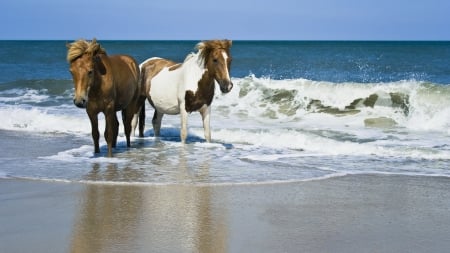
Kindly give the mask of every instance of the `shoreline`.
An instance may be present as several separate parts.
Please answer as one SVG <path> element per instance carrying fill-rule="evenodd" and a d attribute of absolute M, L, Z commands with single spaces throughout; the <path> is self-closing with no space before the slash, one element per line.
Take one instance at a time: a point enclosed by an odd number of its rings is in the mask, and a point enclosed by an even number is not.
<path fill-rule="evenodd" d="M 450 245 L 446 237 L 450 232 L 450 198 L 449 178 L 394 175 L 369 175 L 350 175 L 312 181 L 248 185 L 214 185 L 210 186 L 176 185 L 115 185 L 53 182 L 34 180 L 12 179 L 0 179 L 0 243 L 3 252 L 149 252 L 256 252 L 373 252 L 444 252 Z"/>

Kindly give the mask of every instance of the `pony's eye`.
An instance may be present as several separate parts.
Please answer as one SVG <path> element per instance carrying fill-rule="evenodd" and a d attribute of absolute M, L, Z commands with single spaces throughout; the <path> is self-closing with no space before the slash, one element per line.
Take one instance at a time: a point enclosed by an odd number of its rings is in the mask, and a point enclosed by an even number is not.
<path fill-rule="evenodd" d="M 214 63 L 218 63 L 218 59 L 216 58 L 214 58 L 213 61 Z"/>
<path fill-rule="evenodd" d="M 89 77 L 92 77 L 93 71 L 91 70 L 89 70 L 87 74 L 88 74 Z"/>

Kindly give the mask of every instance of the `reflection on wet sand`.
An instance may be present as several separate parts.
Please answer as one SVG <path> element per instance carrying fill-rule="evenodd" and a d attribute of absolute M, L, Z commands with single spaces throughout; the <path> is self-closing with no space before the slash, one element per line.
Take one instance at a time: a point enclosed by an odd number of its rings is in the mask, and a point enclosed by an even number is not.
<path fill-rule="evenodd" d="M 221 202 L 214 199 L 214 188 L 183 184 L 164 185 L 100 184 L 90 183 L 85 186 L 84 194 L 80 203 L 80 209 L 75 222 L 71 246 L 71 252 L 211 252 L 226 252 L 227 234 L 226 207 L 216 205 Z M 94 165 L 91 172 L 85 178 L 90 181 L 103 180 L 113 181 L 117 178 L 128 178 L 139 177 L 139 172 L 129 169 L 118 168 L 112 163 L 102 170 L 99 165 Z M 189 168 L 189 162 L 181 148 L 177 171 L 180 182 L 185 182 L 186 177 L 208 177 L 208 159 L 198 168 Z"/>
<path fill-rule="evenodd" d="M 108 185 L 101 186 L 93 184 L 86 184 L 84 192 L 81 202 L 81 207 L 75 225 L 73 239 L 71 245 L 71 252 L 124 252 L 120 245 L 125 245 L 129 246 L 134 244 L 135 235 L 142 213 L 142 206 L 143 200 L 142 191 L 137 187 L 124 187 Z M 118 173 L 114 165 L 109 165 L 107 169 L 102 174 L 95 164 L 90 176 L 105 177 L 111 177 Z"/>

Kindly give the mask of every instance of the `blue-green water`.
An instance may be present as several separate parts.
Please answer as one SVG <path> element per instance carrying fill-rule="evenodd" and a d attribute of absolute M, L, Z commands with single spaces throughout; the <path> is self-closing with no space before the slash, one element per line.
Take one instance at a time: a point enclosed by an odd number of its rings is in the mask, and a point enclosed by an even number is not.
<path fill-rule="evenodd" d="M 204 143 L 201 121 L 196 113 L 190 114 L 188 144 L 182 145 L 179 141 L 179 116 L 164 117 L 161 141 L 154 139 L 149 116 L 146 127 L 146 137 L 134 139 L 131 150 L 125 147 L 121 126 L 121 141 L 113 159 L 104 158 L 105 147 L 100 155 L 94 155 L 89 124 L 86 113 L 72 104 L 73 87 L 66 60 L 66 41 L 0 41 L 0 136 L 4 141 L 0 151 L 0 176 L 79 181 L 86 180 L 157 183 L 244 183 L 304 180 L 356 173 L 384 173 L 450 176 L 450 42 L 353 42 L 337 41 L 234 41 L 231 51 L 233 59 L 231 73 L 235 86 L 231 93 L 225 95 L 217 94 L 212 107 L 212 144 Z M 109 54 L 131 54 L 139 63 L 154 55 L 181 62 L 194 48 L 197 41 L 99 41 Z M 147 105 L 147 115 L 153 115 L 153 109 Z"/>

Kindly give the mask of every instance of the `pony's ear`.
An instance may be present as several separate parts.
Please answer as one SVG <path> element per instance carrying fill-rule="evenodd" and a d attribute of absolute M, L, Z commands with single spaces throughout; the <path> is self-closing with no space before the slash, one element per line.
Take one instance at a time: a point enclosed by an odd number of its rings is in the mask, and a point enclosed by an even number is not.
<path fill-rule="evenodd" d="M 105 50 L 102 48 L 100 44 L 98 44 L 96 38 L 93 38 L 93 39 L 89 45 L 89 47 L 87 51 L 85 51 L 91 55 L 91 56 L 95 56 L 99 54 L 106 54 Z"/>
<path fill-rule="evenodd" d="M 69 49 L 71 48 L 72 44 L 71 43 L 67 43 L 66 41 L 66 48 Z"/>
<path fill-rule="evenodd" d="M 204 41 L 200 42 L 196 45 L 196 49 L 199 50 L 203 50 L 206 46 L 204 42 L 202 42 Z"/>
<path fill-rule="evenodd" d="M 229 49 L 232 45 L 232 40 L 226 40 L 226 43 Z"/>

